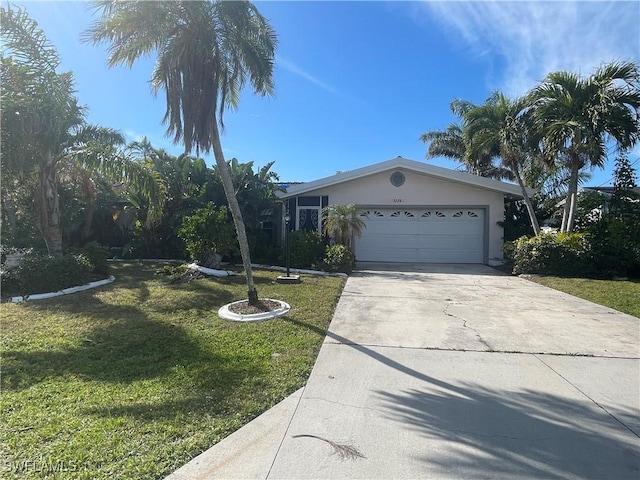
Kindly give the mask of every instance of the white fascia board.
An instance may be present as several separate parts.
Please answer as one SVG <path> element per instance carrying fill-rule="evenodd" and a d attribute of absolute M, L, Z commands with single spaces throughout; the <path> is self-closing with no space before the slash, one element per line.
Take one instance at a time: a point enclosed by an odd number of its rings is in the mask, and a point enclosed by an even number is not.
<path fill-rule="evenodd" d="M 305 193 L 389 170 L 400 168 L 472 186 L 499 192 L 518 198 L 522 198 L 520 187 L 517 185 L 453 170 L 399 157 L 393 159 L 320 179 L 290 187 L 286 193 L 279 194 L 279 198 L 287 198 L 297 196 Z M 535 190 L 527 188 L 528 195 L 533 195 Z"/>

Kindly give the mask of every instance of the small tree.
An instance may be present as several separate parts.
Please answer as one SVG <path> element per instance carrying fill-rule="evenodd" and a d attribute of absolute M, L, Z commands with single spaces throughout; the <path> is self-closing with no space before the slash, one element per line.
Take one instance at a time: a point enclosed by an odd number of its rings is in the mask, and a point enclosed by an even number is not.
<path fill-rule="evenodd" d="M 636 173 L 624 155 L 617 159 L 616 164 L 614 184 L 614 194 L 610 200 L 607 213 L 598 221 L 587 226 L 586 230 L 588 239 L 591 245 L 594 265 L 600 276 L 640 276 L 640 221 L 640 195 L 634 192 Z"/>
<path fill-rule="evenodd" d="M 361 237 L 362 231 L 366 228 L 366 224 L 358 215 L 358 207 L 352 203 L 348 205 L 332 205 L 328 206 L 323 209 L 323 232 L 327 235 L 333 237 L 336 243 L 352 248 L 351 247 L 354 236 Z"/>
<path fill-rule="evenodd" d="M 218 208 L 211 202 L 207 207 L 195 210 L 192 215 L 184 217 L 179 236 L 183 240 L 192 259 L 198 261 L 200 265 L 212 268 L 218 268 L 222 255 L 233 253 L 237 245 L 234 226 L 228 215 L 228 210 L 223 206 Z"/>
<path fill-rule="evenodd" d="M 621 154 L 616 160 L 616 165 L 614 175 L 614 189 L 616 193 L 626 191 L 632 190 L 637 187 L 636 177 L 636 173 L 629 160 L 626 154 Z"/>

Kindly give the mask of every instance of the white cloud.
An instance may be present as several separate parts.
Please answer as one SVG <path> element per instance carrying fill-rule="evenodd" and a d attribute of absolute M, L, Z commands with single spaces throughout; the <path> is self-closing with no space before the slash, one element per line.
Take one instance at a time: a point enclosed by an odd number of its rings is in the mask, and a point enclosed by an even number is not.
<path fill-rule="evenodd" d="M 560 2 L 544 1 L 529 2 L 525 1 L 487 1 L 435 2 L 427 1 L 422 4 L 430 16 L 443 23 L 454 39 L 462 38 L 476 55 L 488 57 L 491 62 L 498 62 L 491 67 L 498 72 L 496 77 L 486 79 L 489 89 L 499 89 L 510 95 L 521 95 L 544 78 L 548 72 L 566 70 L 588 75 L 601 64 L 615 60 L 638 60 L 640 53 L 640 8 L 637 2 L 613 1 L 603 2 L 581 1 Z"/>
<path fill-rule="evenodd" d="M 305 71 L 294 63 L 280 56 L 276 56 L 276 66 L 279 66 L 288 71 L 302 78 L 331 93 L 338 93 L 335 89 L 321 80 Z"/>
<path fill-rule="evenodd" d="M 340 91 L 316 77 L 307 72 L 294 63 L 280 56 L 276 56 L 276 65 L 302 78 L 341 99 L 351 102 L 360 106 L 360 108 L 371 110 L 372 108 L 369 104 L 347 93 Z"/>

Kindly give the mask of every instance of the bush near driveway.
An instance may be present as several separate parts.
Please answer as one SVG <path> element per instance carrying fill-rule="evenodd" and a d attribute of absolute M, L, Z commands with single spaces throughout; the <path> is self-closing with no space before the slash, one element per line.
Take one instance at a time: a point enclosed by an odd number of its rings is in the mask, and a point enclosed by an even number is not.
<path fill-rule="evenodd" d="M 590 245 L 592 264 L 597 276 L 608 278 L 616 276 L 640 278 L 640 210 L 635 217 L 626 219 L 608 217 L 590 226 L 586 232 L 586 237 Z"/>
<path fill-rule="evenodd" d="M 344 282 L 338 277 L 305 276 L 301 285 L 280 285 L 275 282 L 278 272 L 254 272 L 260 296 L 280 299 L 292 305 L 292 311 L 279 319 L 249 324 L 227 322 L 217 318 L 217 309 L 223 304 L 245 298 L 247 289 L 242 276 L 199 280 L 188 284 L 169 286 L 165 277 L 154 274 L 160 268 L 145 264 L 118 264 L 111 266 L 117 282 L 103 288 L 29 304 L 0 304 L 2 319 L 2 367 L 0 407 L 3 422 L 0 431 L 0 477 L 12 479 L 48 478 L 44 471 L 26 470 L 10 471 L 9 467 L 35 461 L 73 467 L 67 471 L 51 473 L 50 478 L 73 479 L 162 478 L 304 385 L 313 366 Z"/>
<path fill-rule="evenodd" d="M 319 264 L 323 259 L 325 248 L 321 235 L 317 232 L 301 230 L 290 231 L 290 246 L 291 266 L 298 268 L 310 268 L 314 265 Z M 284 245 L 283 248 L 283 264 L 286 259 L 284 259 Z"/>
<path fill-rule="evenodd" d="M 339 245 L 332 245 L 327 247 L 324 259 L 323 260 L 323 268 L 328 271 L 333 272 L 340 272 L 348 274 L 351 274 L 355 266 L 356 260 L 355 256 L 348 246 Z"/>
<path fill-rule="evenodd" d="M 585 234 L 541 234 L 533 238 L 523 237 L 514 242 L 505 242 L 503 249 L 506 262 L 513 265 L 512 274 L 535 274 L 568 277 L 602 278 L 627 277 L 640 278 L 640 245 L 629 241 L 626 232 L 630 227 L 615 219 L 608 219 L 593 226 Z"/>
<path fill-rule="evenodd" d="M 513 270 L 514 274 L 532 273 L 544 275 L 579 276 L 587 274 L 589 269 L 589 251 L 588 246 L 581 234 L 561 234 L 547 233 L 532 238 L 522 237 L 516 241 L 512 252 L 514 261 Z M 508 249 L 506 253 L 511 253 Z"/>

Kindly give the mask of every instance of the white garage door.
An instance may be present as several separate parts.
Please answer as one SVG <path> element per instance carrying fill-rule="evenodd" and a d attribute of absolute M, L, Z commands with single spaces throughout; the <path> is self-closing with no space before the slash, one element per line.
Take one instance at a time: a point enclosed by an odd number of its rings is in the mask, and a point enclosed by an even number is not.
<path fill-rule="evenodd" d="M 378 209 L 371 208 L 362 212 L 361 217 L 367 225 L 362 234 L 355 242 L 355 252 L 357 261 L 433 263 L 484 263 L 484 209 L 470 208 Z"/>

